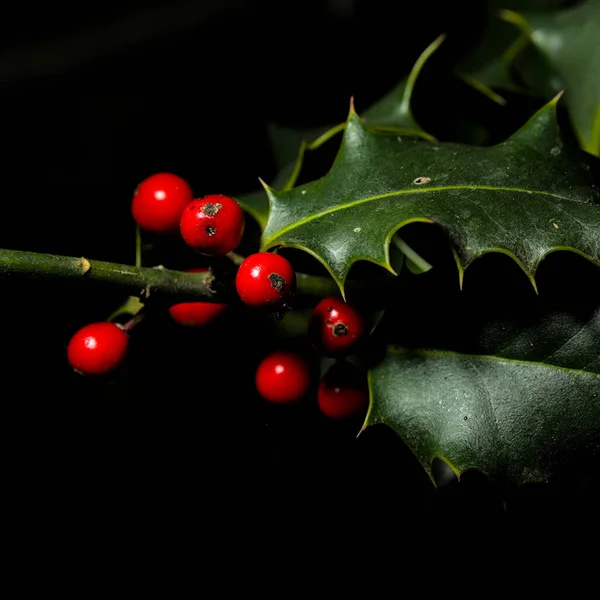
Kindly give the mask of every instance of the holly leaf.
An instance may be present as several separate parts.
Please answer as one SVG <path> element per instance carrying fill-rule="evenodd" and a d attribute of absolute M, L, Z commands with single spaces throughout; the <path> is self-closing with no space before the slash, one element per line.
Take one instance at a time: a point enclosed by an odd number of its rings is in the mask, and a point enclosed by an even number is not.
<path fill-rule="evenodd" d="M 340 150 L 329 173 L 322 179 L 282 192 L 267 188 L 271 207 L 262 240 L 263 250 L 278 246 L 302 248 L 324 264 L 344 294 L 344 284 L 351 266 L 359 260 L 367 260 L 390 270 L 389 243 L 395 232 L 408 223 L 419 221 L 439 224 L 447 231 L 453 244 L 461 279 L 466 268 L 478 257 L 489 252 L 501 252 L 510 256 L 519 264 L 535 286 L 535 272 L 541 260 L 555 250 L 573 250 L 600 265 L 600 191 L 594 182 L 592 169 L 598 170 L 598 162 L 562 145 L 556 120 L 557 97 L 540 110 L 520 129 L 503 143 L 488 148 L 446 143 L 434 144 L 415 139 L 386 135 L 365 129 L 355 111 L 350 111 Z"/>
<path fill-rule="evenodd" d="M 595 454 L 600 445 L 600 375 L 592 372 L 558 367 L 548 364 L 432 350 L 408 350 L 390 346 L 384 360 L 369 373 L 371 403 L 364 427 L 381 423 L 388 425 L 404 440 L 430 475 L 432 459 L 436 457 L 447 463 L 458 476 L 470 469 L 479 469 L 497 482 L 518 485 L 523 483 L 548 481 L 556 470 L 575 456 Z"/>
<path fill-rule="evenodd" d="M 400 310 L 388 311 L 372 345 L 391 344 L 383 361 L 371 370 L 372 406 L 366 425 L 384 422 L 401 435 L 429 473 L 433 456 L 444 459 L 459 474 L 470 468 L 480 469 L 502 484 L 548 480 L 571 461 L 588 458 L 600 443 L 600 270 L 571 253 L 551 258 L 540 275 L 540 295 L 534 294 L 502 258 L 496 255 L 494 273 L 480 264 L 463 292 L 445 275 L 452 262 L 436 260 L 436 269 L 429 275 L 414 279 L 389 301 L 391 306 L 401 306 Z"/>
<path fill-rule="evenodd" d="M 430 140 L 436 139 L 420 127 L 412 115 L 411 104 L 414 88 L 418 78 L 431 55 L 437 50 L 446 37 L 442 34 L 428 46 L 421 54 L 415 63 L 409 75 L 401 81 L 385 95 L 362 113 L 367 126 L 374 129 L 392 131 L 399 134 L 415 136 Z M 300 147 L 304 143 L 308 150 L 316 149 L 336 134 L 331 132 L 338 132 L 343 129 L 338 125 L 327 125 L 305 129 L 290 128 L 271 123 L 268 129 L 269 135 L 278 166 L 282 168 L 296 159 Z"/>
<path fill-rule="evenodd" d="M 501 105 L 506 103 L 505 99 L 493 90 L 522 91 L 521 86 L 517 85 L 511 73 L 511 67 L 515 59 L 523 50 L 528 43 L 527 36 L 519 33 L 501 18 L 502 11 L 508 9 L 515 11 L 525 10 L 534 11 L 547 11 L 558 8 L 565 0 L 538 0 L 534 2 L 530 0 L 492 0 L 487 3 L 487 13 L 479 33 L 478 42 L 473 50 L 459 64 L 457 68 L 458 75 L 468 83 Z"/>
<path fill-rule="evenodd" d="M 565 100 L 573 126 L 582 148 L 593 155 L 600 156 L 600 46 L 598 40 L 600 35 L 600 0 L 589 0 L 566 10 L 549 13 L 518 13 L 504 10 L 503 16 L 506 20 L 515 24 L 525 33 L 553 68 L 554 76 L 559 80 L 554 84 L 565 90 Z"/>
<path fill-rule="evenodd" d="M 435 139 L 421 128 L 412 117 L 411 102 L 415 84 L 426 62 L 439 47 L 445 38 L 441 35 L 429 45 L 419 57 L 408 76 L 365 112 L 364 117 L 368 127 L 373 130 L 388 131 L 407 136 L 415 136 L 433 141 Z M 269 135 L 278 167 L 280 171 L 270 186 L 275 189 L 287 189 L 293 186 L 299 174 L 305 151 L 315 150 L 339 133 L 344 130 L 344 124 L 322 126 L 306 129 L 287 128 L 271 123 L 268 128 Z M 264 228 L 267 221 L 269 210 L 269 200 L 263 189 L 237 196 L 235 200 Z"/>
<path fill-rule="evenodd" d="M 308 145 L 318 139 L 334 126 L 328 125 L 305 129 L 301 129 L 285 127 L 272 123 L 268 127 L 268 131 L 271 144 L 278 168 L 283 169 L 288 167 L 296 161 L 299 150 L 303 144 Z M 260 190 L 263 195 L 265 190 Z"/>
<path fill-rule="evenodd" d="M 414 119 L 411 108 L 411 101 L 416 82 L 424 66 L 430 57 L 440 46 L 445 39 L 445 35 L 441 35 L 424 50 L 415 63 L 408 77 L 397 85 L 363 113 L 365 123 L 368 127 L 382 131 L 392 131 L 399 134 L 420 137 L 433 141 L 433 137 L 422 129 Z"/>
<path fill-rule="evenodd" d="M 470 58 L 462 62 L 456 70 L 456 74 L 465 82 L 488 97 L 493 101 L 502 106 L 506 105 L 506 98 L 502 95 L 502 91 L 522 91 L 521 87 L 515 83 L 511 73 L 511 65 L 527 44 L 526 36 L 513 36 L 510 43 L 502 42 L 504 48 L 500 53 L 493 45 L 491 39 L 487 38 L 481 50 L 471 54 Z"/>
<path fill-rule="evenodd" d="M 537 315 L 537 319 L 526 324 L 515 322 L 491 321 L 482 329 L 479 344 L 483 349 L 494 350 L 496 356 L 536 362 L 600 374 L 600 307 L 598 307 L 584 323 L 572 311 L 555 309 L 552 313 Z"/>
<path fill-rule="evenodd" d="M 268 197 L 265 193 L 264 188 L 259 190 L 235 196 L 236 200 L 244 210 L 252 216 L 257 221 L 261 228 L 265 227 L 268 218 L 269 210 L 269 201 Z M 286 189 L 291 188 L 294 182 L 301 164 L 303 152 L 297 158 L 297 162 L 291 162 L 279 172 L 273 181 L 272 185 L 279 189 Z"/>
<path fill-rule="evenodd" d="M 403 308 L 387 312 L 378 345 L 393 344 L 412 349 L 433 348 L 466 354 L 490 355 L 600 373 L 600 270 L 572 253 L 550 258 L 540 278 L 540 292 L 537 296 L 507 261 L 496 255 L 492 268 L 482 263 L 462 291 L 452 276 L 452 260 L 438 255 L 435 259 L 436 268 L 428 276 L 405 280 L 396 298 L 388 298 L 388 305 Z M 437 252 L 443 255 L 443 246 Z"/>
<path fill-rule="evenodd" d="M 255 219 L 262 229 L 267 222 L 269 207 L 268 199 L 263 190 L 258 190 L 235 196 L 235 198 L 242 208 Z"/>

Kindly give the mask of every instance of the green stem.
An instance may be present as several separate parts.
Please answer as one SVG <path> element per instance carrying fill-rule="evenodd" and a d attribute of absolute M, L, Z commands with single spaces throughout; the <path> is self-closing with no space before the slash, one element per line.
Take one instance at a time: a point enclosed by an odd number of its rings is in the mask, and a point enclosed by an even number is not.
<path fill-rule="evenodd" d="M 339 287 L 332 278 L 330 278 L 315 276 L 302 273 L 296 273 L 296 280 L 297 286 L 296 291 L 296 295 L 318 298 L 322 298 L 330 296 L 339 296 L 340 294 Z"/>
<path fill-rule="evenodd" d="M 142 245 L 141 232 L 140 227 L 136 224 L 136 242 L 135 265 L 137 267 L 142 267 Z"/>
<path fill-rule="evenodd" d="M 141 310 L 134 315 L 123 325 L 121 327 L 124 331 L 129 332 L 143 320 L 145 316 L 145 311 Z"/>
<path fill-rule="evenodd" d="M 244 261 L 245 257 L 239 254 L 232 251 L 226 254 L 227 258 L 229 258 L 235 266 L 240 266 L 243 261 Z"/>
<path fill-rule="evenodd" d="M 228 284 L 216 279 L 211 272 L 193 273 L 171 270 L 161 267 L 139 267 L 75 257 L 60 256 L 14 250 L 0 249 L 0 278 L 6 278 L 22 276 L 39 279 L 46 282 L 51 279 L 88 281 L 109 285 L 130 295 L 127 301 L 110 315 L 107 320 L 113 320 L 122 314 L 137 314 L 150 297 L 165 297 L 171 302 L 194 301 L 229 303 L 240 302 L 232 282 Z M 294 304 L 311 306 L 320 298 L 340 295 L 339 289 L 333 278 L 297 273 L 297 290 Z M 363 280 L 347 282 L 346 290 L 351 296 L 372 298 L 374 287 L 380 286 L 386 290 L 395 281 Z M 229 253 L 228 259 L 238 266 L 244 258 L 234 253 Z"/>
<path fill-rule="evenodd" d="M 187 273 L 171 270 L 161 267 L 151 268 L 126 265 L 73 257 L 59 256 L 13 250 L 0 249 L 0 276 L 22 275 L 47 280 L 51 278 L 90 281 L 111 285 L 143 300 L 154 294 L 158 294 L 180 300 L 199 300 L 209 302 L 226 302 L 234 299 L 234 295 L 221 290 L 213 291 L 210 286 L 213 279 L 211 273 Z"/>
<path fill-rule="evenodd" d="M 412 272 L 417 273 L 424 273 L 430 270 L 432 266 L 416 252 L 397 235 L 392 238 L 393 242 L 398 249 L 403 252 L 407 260 L 407 265 Z M 412 263 L 412 269 L 410 263 Z"/>

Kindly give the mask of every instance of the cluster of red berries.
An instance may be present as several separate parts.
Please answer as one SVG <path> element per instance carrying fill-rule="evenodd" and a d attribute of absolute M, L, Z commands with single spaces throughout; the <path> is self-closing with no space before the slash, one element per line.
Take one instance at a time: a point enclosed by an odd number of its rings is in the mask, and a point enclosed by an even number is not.
<path fill-rule="evenodd" d="M 158 173 L 144 180 L 135 191 L 131 207 L 133 218 L 141 229 L 159 234 L 169 234 L 179 231 L 185 242 L 197 252 L 211 256 L 222 256 L 234 250 L 241 242 L 245 224 L 244 213 L 236 201 L 224 195 L 210 195 L 196 200 L 188 183 L 178 176 L 168 173 Z M 282 256 L 269 252 L 260 252 L 246 257 L 238 268 L 235 283 L 238 296 L 248 306 L 269 308 L 275 311 L 287 310 L 295 291 L 296 277 L 291 264 Z M 86 375 L 101 375 L 109 373 L 121 364 L 126 354 L 129 340 L 128 328 L 114 322 L 98 322 L 84 326 L 71 338 L 67 351 L 69 363 L 77 371 Z M 354 350 L 364 335 L 364 322 L 356 307 L 335 297 L 322 299 L 310 317 L 309 333 L 315 349 L 328 356 L 341 357 Z M 273 403 L 286 404 L 298 402 L 309 391 L 312 377 L 308 362 L 301 355 L 287 352 L 274 352 L 261 362 L 256 373 L 256 387 L 262 397 Z M 318 388 L 318 402 L 322 412 L 328 416 L 338 418 L 350 416 L 364 407 L 369 402 L 366 387 L 350 363 L 338 361 L 322 379 Z M 203 326 L 216 319 L 227 307 L 223 304 L 204 302 L 185 302 L 171 306 L 168 313 L 180 325 L 196 327 Z M 208 269 L 191 269 L 190 272 L 202 272 Z"/>
<path fill-rule="evenodd" d="M 319 302 L 312 312 L 309 320 L 308 333 L 314 349 L 321 354 L 339 359 L 356 350 L 365 333 L 364 320 L 356 307 L 336 297 L 327 297 Z M 260 364 L 256 373 L 256 386 L 260 394 L 271 402 L 284 404 L 295 403 L 308 393 L 312 380 L 310 367 L 306 359 L 300 354 L 279 351 L 267 356 Z M 368 394 L 367 387 L 357 368 L 349 362 L 338 360 L 320 380 L 317 392 L 318 405 L 322 413 L 332 418 L 345 418 L 360 412 L 368 403 Z"/>
<path fill-rule="evenodd" d="M 256 372 L 256 388 L 263 398 L 275 404 L 295 404 L 305 396 L 310 389 L 312 377 L 310 365 L 302 355 L 293 352 L 279 351 L 271 354 L 262 360 Z M 319 381 L 317 392 L 318 407 L 325 416 L 340 419 L 350 417 L 362 411 L 368 404 L 368 389 L 360 370 L 350 362 L 340 361 L 334 364 Z"/>

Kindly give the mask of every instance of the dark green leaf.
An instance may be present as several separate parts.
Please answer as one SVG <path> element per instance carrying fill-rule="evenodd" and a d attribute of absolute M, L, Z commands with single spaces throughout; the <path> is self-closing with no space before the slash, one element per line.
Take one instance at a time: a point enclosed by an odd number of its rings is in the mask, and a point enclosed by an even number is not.
<path fill-rule="evenodd" d="M 283 192 L 269 191 L 271 209 L 263 237 L 263 249 L 282 245 L 304 249 L 322 262 L 342 289 L 351 266 L 359 260 L 368 260 L 389 269 L 389 243 L 393 234 L 404 225 L 417 221 L 438 223 L 449 233 L 461 272 L 479 256 L 488 252 L 502 252 L 514 258 L 534 283 L 534 275 L 540 261 L 550 252 L 561 249 L 575 250 L 600 265 L 600 191 L 595 185 L 590 165 L 564 147 L 560 139 L 555 113 L 557 98 L 549 103 L 518 131 L 503 143 L 492 147 L 478 147 L 453 144 L 433 144 L 414 139 L 380 134 L 365 129 L 357 115 L 351 111 L 340 151 L 329 173 L 320 180 Z"/>
<path fill-rule="evenodd" d="M 444 40 L 445 36 L 441 35 L 429 45 L 418 58 L 407 79 L 403 80 L 395 87 L 363 113 L 365 124 L 369 127 L 381 130 L 393 130 L 398 134 L 422 137 L 433 141 L 433 137 L 426 133 L 416 122 L 412 114 L 411 101 L 417 79 L 429 57 L 437 50 Z"/>
<path fill-rule="evenodd" d="M 534 11 L 547 11 L 558 8 L 565 0 L 539 0 L 535 2 L 528 0 L 516 0 L 510 1 L 492 0 L 487 3 L 487 13 L 485 21 L 479 36 L 479 42 L 472 52 L 460 62 L 457 69 L 460 75 L 469 83 L 487 95 L 493 100 L 501 104 L 505 103 L 504 98 L 496 93 L 492 89 L 516 91 L 520 89 L 513 79 L 510 71 L 511 65 L 515 58 L 523 49 L 527 43 L 526 35 L 520 35 L 500 18 L 501 11 L 508 9 L 515 11 L 525 10 Z"/>
<path fill-rule="evenodd" d="M 432 136 L 425 132 L 415 121 L 411 109 L 411 101 L 416 82 L 430 56 L 436 51 L 444 40 L 444 36 L 440 36 L 429 45 L 418 58 L 407 78 L 404 79 L 378 101 L 363 112 L 365 123 L 368 127 L 381 130 L 393 130 L 398 134 L 415 136 L 433 140 Z M 308 149 L 315 149 L 320 146 L 319 138 L 337 126 L 327 125 L 306 129 L 298 129 L 282 127 L 272 123 L 269 127 L 269 134 L 278 165 L 283 166 L 295 159 L 302 142 L 306 143 Z"/>
<path fill-rule="evenodd" d="M 589 321 L 581 322 L 576 315 L 566 310 L 559 310 L 540 316 L 538 320 L 527 324 L 511 322 L 490 321 L 481 333 L 480 343 L 483 347 L 492 348 L 502 357 L 524 360 L 529 360 L 562 367 L 578 369 L 600 374 L 600 306 L 591 316 Z"/>
<path fill-rule="evenodd" d="M 415 83 L 427 60 L 443 41 L 444 36 L 440 36 L 421 54 L 407 78 L 401 82 L 380 100 L 365 111 L 365 120 L 369 128 L 386 131 L 391 130 L 399 134 L 433 140 L 414 120 L 410 105 Z M 270 186 L 274 189 L 282 189 L 294 184 L 301 167 L 304 149 L 315 150 L 343 129 L 338 125 L 328 125 L 307 129 L 284 128 L 275 124 L 269 124 L 269 134 L 278 166 L 281 170 Z M 245 210 L 254 217 L 261 227 L 266 226 L 269 210 L 268 197 L 263 189 L 240 195 L 235 198 Z"/>
<path fill-rule="evenodd" d="M 560 368 L 547 364 L 431 350 L 411 351 L 391 346 L 385 359 L 370 372 L 371 403 L 365 426 L 383 423 L 391 427 L 410 447 L 429 474 L 434 456 L 444 460 L 459 475 L 471 468 L 479 469 L 498 482 L 513 484 L 547 481 L 558 468 L 576 456 L 594 454 L 600 445 L 600 376 L 591 372 Z"/>
<path fill-rule="evenodd" d="M 250 214 L 258 223 L 263 228 L 267 222 L 269 207 L 268 199 L 263 189 L 239 195 L 235 198 L 244 210 Z"/>
<path fill-rule="evenodd" d="M 451 270 L 451 261 L 436 262 L 436 268 L 429 274 L 409 281 L 389 306 L 398 306 L 398 310 L 388 311 L 374 342 L 378 345 L 385 340 L 403 348 L 400 355 L 390 351 L 384 361 L 387 375 L 377 380 L 387 401 L 385 410 L 392 426 L 397 413 L 396 429 L 418 455 L 417 447 L 410 441 L 426 439 L 437 448 L 441 456 L 461 471 L 467 468 L 467 458 L 471 452 L 472 466 L 484 470 L 498 480 L 520 482 L 523 472 L 528 472 L 529 480 L 544 479 L 566 464 L 570 452 L 574 461 L 595 448 L 588 445 L 584 430 L 581 439 L 569 429 L 583 419 L 597 431 L 600 422 L 600 270 L 573 254 L 563 253 L 549 259 L 539 277 L 540 295 L 536 294 L 501 255 L 486 257 L 476 268 L 462 292 L 444 272 Z M 486 435 L 485 429 L 490 423 L 480 416 L 492 406 L 498 417 L 498 430 Z M 423 371 L 418 380 L 410 375 L 405 359 L 421 364 Z M 595 374 L 596 379 L 583 378 L 592 385 L 592 392 L 579 385 L 580 377 Z M 499 435 L 504 442 L 504 451 L 487 443 Z M 519 423 L 505 427 L 512 414 L 528 424 L 524 427 Z M 567 401 L 570 414 L 566 424 L 559 417 Z M 479 420 L 473 421 L 470 414 L 457 414 L 467 404 Z M 534 427 L 537 437 L 529 450 L 529 427 Z M 574 374 L 561 389 L 561 375 L 566 372 Z M 430 468 L 431 456 L 420 455 L 425 467 Z M 510 386 L 500 383 L 505 376 L 512 380 Z M 590 403 L 596 403 L 595 413 L 590 413 Z M 425 423 L 432 418 L 436 426 Z M 421 348 L 436 348 L 422 353 Z M 451 447 L 453 454 L 443 454 Z M 495 265 L 486 269 L 485 262 Z"/>
<path fill-rule="evenodd" d="M 452 264 L 448 256 L 444 262 L 436 260 L 436 266 L 430 274 L 414 279 L 404 278 L 396 298 L 390 298 L 387 305 L 398 309 L 387 311 L 382 334 L 376 343 L 395 344 L 407 348 L 433 348 L 466 354 L 491 355 L 506 358 L 551 364 L 557 366 L 600 373 L 600 270 L 576 256 L 565 254 L 551 258 L 539 280 L 540 292 L 537 296 L 520 274 L 498 255 L 484 258 L 461 291 L 452 275 Z M 564 270 L 553 268 L 562 259 Z"/>
<path fill-rule="evenodd" d="M 269 135 L 276 160 L 278 168 L 283 169 L 295 162 L 302 143 L 309 144 L 331 129 L 329 125 L 306 129 L 299 129 L 280 126 L 276 124 L 269 124 Z"/>
<path fill-rule="evenodd" d="M 576 134 L 583 149 L 597 157 L 600 153 L 600 0 L 589 0 L 566 10 L 550 13 L 525 13 L 521 14 L 505 12 L 504 17 L 518 26 L 527 35 L 552 66 L 558 79 L 555 85 L 565 90 L 565 99 Z"/>
<path fill-rule="evenodd" d="M 266 224 L 268 218 L 269 208 L 269 200 L 264 188 L 256 191 L 236 196 L 235 198 L 245 211 L 247 211 L 258 223 L 263 229 Z M 288 183 L 293 176 L 297 163 L 293 161 L 280 171 L 273 181 L 272 185 L 278 189 L 285 189 Z M 297 158 L 301 161 L 301 156 Z"/>

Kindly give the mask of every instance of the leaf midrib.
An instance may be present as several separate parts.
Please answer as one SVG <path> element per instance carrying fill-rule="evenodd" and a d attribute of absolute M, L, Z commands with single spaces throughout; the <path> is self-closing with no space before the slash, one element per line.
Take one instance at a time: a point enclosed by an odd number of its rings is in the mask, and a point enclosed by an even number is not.
<path fill-rule="evenodd" d="M 429 349 L 425 348 L 413 349 L 395 346 L 388 346 L 386 351 L 390 354 L 414 356 L 437 359 L 446 358 L 463 359 L 484 362 L 493 362 L 520 365 L 521 366 L 533 366 L 542 367 L 567 373 L 589 375 L 600 378 L 600 374 L 582 369 L 578 368 L 565 367 L 540 361 L 517 359 L 504 357 L 493 354 L 472 354 L 462 353 L 450 350 Z"/>
<path fill-rule="evenodd" d="M 401 190 L 369 197 L 338 205 L 320 213 L 313 214 L 290 225 L 281 229 L 262 244 L 262 248 L 268 248 L 278 237 L 303 225 L 310 222 L 324 217 L 335 212 L 351 208 L 355 206 L 377 200 L 397 196 L 451 190 L 471 190 L 502 191 L 529 194 L 534 194 L 547 196 L 571 202 L 577 202 L 572 199 L 561 195 L 549 192 L 519 188 L 487 186 L 475 185 L 457 185 L 455 186 L 450 186 L 428 187 L 420 189 Z"/>

